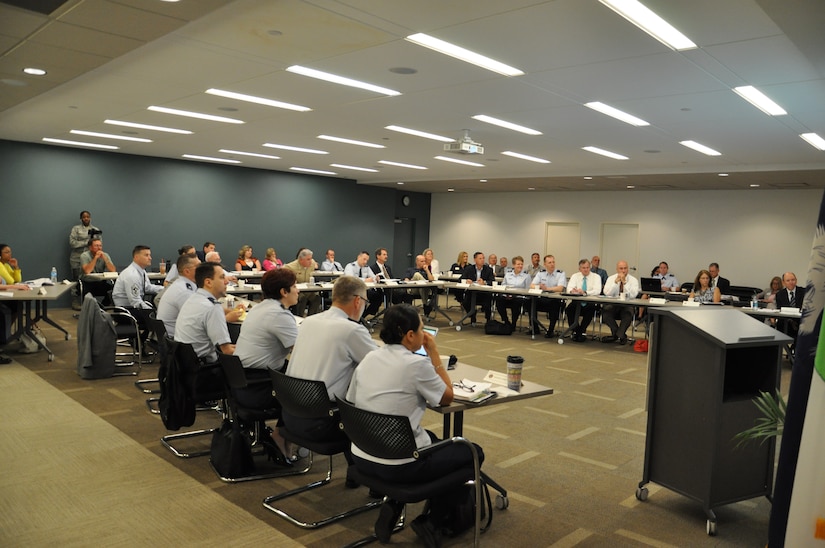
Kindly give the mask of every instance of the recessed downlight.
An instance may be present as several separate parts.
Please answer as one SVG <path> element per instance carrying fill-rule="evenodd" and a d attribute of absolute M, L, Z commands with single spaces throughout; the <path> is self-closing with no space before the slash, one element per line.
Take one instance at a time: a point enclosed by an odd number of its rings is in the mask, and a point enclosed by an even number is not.
<path fill-rule="evenodd" d="M 23 69 L 23 72 L 30 75 L 38 76 L 42 76 L 47 74 L 47 71 L 44 70 L 39 68 L 32 67 L 28 67 Z"/>

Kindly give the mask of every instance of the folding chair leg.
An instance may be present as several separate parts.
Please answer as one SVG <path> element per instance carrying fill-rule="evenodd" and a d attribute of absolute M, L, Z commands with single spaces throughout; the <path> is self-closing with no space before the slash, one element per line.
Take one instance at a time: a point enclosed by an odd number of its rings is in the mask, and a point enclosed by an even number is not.
<path fill-rule="evenodd" d="M 332 516 L 326 517 L 314 522 L 305 522 L 272 505 L 274 502 L 285 499 L 294 495 L 309 491 L 327 484 L 331 481 L 332 475 L 332 463 L 333 455 L 328 456 L 328 467 L 326 477 L 320 480 L 312 482 L 304 486 L 293 489 L 280 494 L 267 497 L 262 501 L 264 507 L 297 526 L 306 529 L 315 529 L 337 521 L 381 506 L 382 500 L 371 501 L 365 505 L 354 508 Z"/>
<path fill-rule="evenodd" d="M 210 451 L 209 449 L 190 452 L 183 451 L 173 446 L 172 442 L 179 440 L 203 436 L 212 434 L 218 430 L 218 428 L 213 428 L 209 429 L 204 429 L 174 434 L 166 435 L 161 438 L 161 444 L 169 450 L 176 456 L 180 458 L 191 458 L 209 455 Z"/>

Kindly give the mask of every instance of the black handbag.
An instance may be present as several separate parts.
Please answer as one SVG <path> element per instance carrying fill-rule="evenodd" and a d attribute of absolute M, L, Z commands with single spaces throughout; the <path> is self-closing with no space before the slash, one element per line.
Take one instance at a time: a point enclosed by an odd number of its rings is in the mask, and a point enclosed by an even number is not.
<path fill-rule="evenodd" d="M 211 444 L 210 461 L 219 475 L 225 478 L 240 478 L 256 474 L 251 449 L 251 442 L 247 434 L 234 422 L 225 418 L 219 429 L 214 432 Z"/>
<path fill-rule="evenodd" d="M 491 318 L 485 324 L 485 334 L 494 335 L 511 335 L 513 332 L 513 327 L 509 324 L 505 324 Z"/>

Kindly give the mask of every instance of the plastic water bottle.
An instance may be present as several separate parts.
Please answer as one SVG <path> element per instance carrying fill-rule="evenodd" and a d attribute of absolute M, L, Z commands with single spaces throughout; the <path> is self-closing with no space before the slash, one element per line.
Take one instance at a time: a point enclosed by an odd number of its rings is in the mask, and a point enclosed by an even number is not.
<path fill-rule="evenodd" d="M 755 310 L 759 308 L 758 300 L 757 299 L 755 294 L 752 298 L 750 303 L 751 309 Z"/>
<path fill-rule="evenodd" d="M 57 283 L 58 275 L 56 267 L 52 267 L 50 275 L 50 279 L 53 285 Z"/>

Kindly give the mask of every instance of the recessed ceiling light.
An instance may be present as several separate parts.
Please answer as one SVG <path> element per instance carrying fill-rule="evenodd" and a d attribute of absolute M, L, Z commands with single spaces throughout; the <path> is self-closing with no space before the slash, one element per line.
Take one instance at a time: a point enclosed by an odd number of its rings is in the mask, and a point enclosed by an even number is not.
<path fill-rule="evenodd" d="M 721 156 L 721 153 L 717 151 L 699 143 L 692 140 L 687 140 L 685 141 L 679 141 L 682 145 L 709 156 Z"/>
<path fill-rule="evenodd" d="M 433 158 L 443 161 L 460 164 L 469 166 L 478 167 L 485 167 L 483 164 L 462 160 L 452 158 L 443 156 L 437 156 Z"/>
<path fill-rule="evenodd" d="M 450 192 L 454 192 L 455 189 L 453 188 L 448 188 L 447 191 Z"/>
<path fill-rule="evenodd" d="M 367 147 L 374 148 L 387 148 L 383 145 L 377 144 L 361 141 L 338 137 L 326 135 L 318 135 L 317 138 L 326 140 Z"/>
<path fill-rule="evenodd" d="M 634 189 L 637 188 L 633 185 L 627 185 L 626 188 L 629 189 Z"/>
<path fill-rule="evenodd" d="M 624 122 L 637 127 L 649 126 L 650 124 L 646 121 L 615 108 L 600 102 L 590 102 L 583 105 L 587 107 Z"/>
<path fill-rule="evenodd" d="M 337 175 L 337 173 L 329 171 L 319 170 L 307 168 L 295 167 L 294 166 L 289 168 L 290 169 L 296 171 L 309 173 L 313 173 L 325 175 Z"/>
<path fill-rule="evenodd" d="M 719 173 L 718 176 L 723 177 L 727 177 L 730 175 L 727 173 Z"/>
<path fill-rule="evenodd" d="M 263 154 L 259 153 L 240 151 L 228 149 L 219 149 L 219 151 L 228 154 L 233 154 L 254 157 L 266 159 L 272 159 L 276 160 L 281 158 L 277 156 Z"/>
<path fill-rule="evenodd" d="M 93 143 L 81 142 L 76 141 L 59 139 L 51 138 L 42 138 L 42 141 L 59 144 L 64 144 L 69 145 L 103 149 L 110 150 L 116 150 L 121 148 L 117 146 Z"/>
<path fill-rule="evenodd" d="M 584 176 L 586 177 L 582 177 L 586 180 L 592 180 L 593 177 L 589 176 Z"/>
<path fill-rule="evenodd" d="M 607 157 L 618 160 L 628 160 L 629 158 L 625 156 L 593 146 L 582 147 L 584 150 Z"/>
<path fill-rule="evenodd" d="M 311 108 L 303 106 L 274 100 L 225 90 L 210 88 L 205 93 L 212 95 L 268 106 L 284 109 L 302 112 L 312 111 Z"/>
<path fill-rule="evenodd" d="M 510 66 L 490 58 L 458 46 L 423 33 L 418 33 L 405 37 L 406 40 L 458 59 L 506 76 L 519 76 L 525 73 L 519 69 Z"/>
<path fill-rule="evenodd" d="M 662 43 L 675 50 L 680 51 L 694 49 L 699 47 L 687 37 L 651 10 L 636 0 L 601 0 L 599 1 Z"/>
<path fill-rule="evenodd" d="M 403 185 L 406 183 L 402 182 L 398 182 L 395 184 L 399 185 Z"/>
<path fill-rule="evenodd" d="M 534 191 L 537 189 L 534 187 L 528 187 L 527 190 L 530 191 Z"/>
<path fill-rule="evenodd" d="M 479 182 L 484 183 L 488 182 L 488 180 L 486 179 L 480 179 Z"/>
<path fill-rule="evenodd" d="M 757 188 L 761 185 L 757 184 L 750 184 L 749 187 L 752 188 Z"/>
<path fill-rule="evenodd" d="M 156 106 L 151 106 L 146 109 L 148 110 L 168 114 L 194 118 L 225 123 L 240 124 L 244 124 L 245 122 L 241 120 L 225 117 L 217 116 L 195 112 Z"/>
<path fill-rule="evenodd" d="M 293 65 L 285 69 L 289 72 L 306 76 L 347 86 L 371 91 L 389 96 L 396 96 L 401 95 L 401 92 L 345 77 L 297 65 Z"/>
<path fill-rule="evenodd" d="M 733 91 L 762 111 L 767 114 L 775 116 L 788 114 L 785 110 L 776 103 L 754 87 L 752 86 L 741 86 L 733 89 Z"/>
<path fill-rule="evenodd" d="M 799 136 L 811 145 L 819 150 L 825 150 L 825 139 L 824 139 L 816 133 L 804 133 Z"/>
<path fill-rule="evenodd" d="M 94 132 L 72 129 L 69 133 L 80 135 L 104 138 L 137 142 L 150 143 L 154 141 L 144 138 L 131 137 L 120 135 Z"/>
<path fill-rule="evenodd" d="M 23 68 L 23 72 L 30 75 L 38 76 L 42 76 L 48 74 L 45 70 L 38 68 L 31 67 Z"/>
<path fill-rule="evenodd" d="M 315 154 L 329 154 L 329 152 L 320 150 L 299 147 L 269 143 L 264 143 L 263 146 L 271 148 L 281 149 L 286 150 L 306 153 Z"/>
<path fill-rule="evenodd" d="M 389 125 L 384 128 L 389 130 L 407 134 L 425 138 L 442 142 L 454 142 L 455 139 L 434 134 L 417 130 L 395 125 Z"/>
<path fill-rule="evenodd" d="M 329 166 L 334 167 L 345 169 L 368 172 L 376 173 L 379 171 L 375 169 L 355 166 L 334 163 Z"/>
<path fill-rule="evenodd" d="M 471 117 L 477 120 L 509 129 L 530 135 L 542 135 L 542 132 L 523 126 L 514 123 L 499 119 L 486 115 L 476 115 Z"/>
<path fill-rule="evenodd" d="M 409 164 L 390 161 L 380 160 L 379 159 L 378 163 L 399 167 L 414 169 L 423 170 L 429 169 L 427 167 Z"/>
<path fill-rule="evenodd" d="M 548 160 L 544 159 L 519 153 L 511 151 L 503 151 L 501 154 L 517 158 L 534 162 L 539 163 L 547 164 L 552 163 Z"/>
<path fill-rule="evenodd" d="M 190 159 L 207 161 L 223 163 L 236 164 L 242 163 L 238 160 L 205 156 L 189 154 L 183 154 L 182 157 L 185 158 Z"/>
<path fill-rule="evenodd" d="M 106 124 L 142 129 L 179 134 L 192 134 L 192 131 L 166 127 L 142 124 L 138 123 L 108 119 L 103 122 Z"/>

